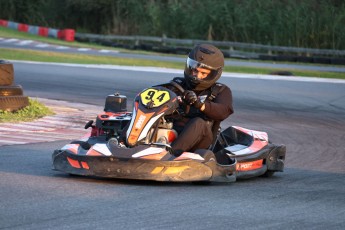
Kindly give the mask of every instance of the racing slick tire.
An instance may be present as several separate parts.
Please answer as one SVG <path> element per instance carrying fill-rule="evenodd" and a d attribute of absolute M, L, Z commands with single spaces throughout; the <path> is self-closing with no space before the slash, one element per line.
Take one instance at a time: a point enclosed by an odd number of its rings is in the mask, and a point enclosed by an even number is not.
<path fill-rule="evenodd" d="M 0 86 L 4 86 L 11 85 L 13 82 L 14 76 L 13 72 L 14 73 L 13 65 L 10 63 L 6 61 L 2 60 L 0 60 Z"/>
<path fill-rule="evenodd" d="M 7 86 L 0 86 L 0 96 L 18 96 L 23 95 L 23 90 L 21 86 L 19 85 L 11 85 Z"/>
<path fill-rule="evenodd" d="M 4 96 L 6 97 L 0 96 L 0 110 L 6 111 L 10 111 L 10 112 L 18 110 L 27 106 L 28 104 L 29 106 L 29 101 L 28 97 L 20 96 Z"/>

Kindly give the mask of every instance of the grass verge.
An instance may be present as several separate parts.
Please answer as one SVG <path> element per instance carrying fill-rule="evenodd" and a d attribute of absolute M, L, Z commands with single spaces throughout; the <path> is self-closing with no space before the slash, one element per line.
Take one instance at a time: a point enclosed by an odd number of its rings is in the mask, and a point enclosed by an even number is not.
<path fill-rule="evenodd" d="M 9 60 L 24 60 L 46 62 L 66 63 L 87 64 L 106 64 L 117 65 L 140 66 L 151 66 L 171 68 L 182 68 L 183 64 L 176 62 L 170 62 L 158 61 L 143 59 L 138 59 L 124 58 L 104 56 L 91 55 L 79 54 L 70 54 L 66 53 L 41 51 L 28 50 L 14 49 L 0 48 L 1 58 Z"/>
<path fill-rule="evenodd" d="M 52 115 L 55 113 L 52 111 L 47 107 L 35 99 L 33 99 L 29 98 L 29 105 L 26 107 L 17 111 L 13 112 L 4 111 L 0 110 L 0 123 L 9 122 L 17 122 L 32 121 L 36 119 L 41 118 L 48 115 Z"/>

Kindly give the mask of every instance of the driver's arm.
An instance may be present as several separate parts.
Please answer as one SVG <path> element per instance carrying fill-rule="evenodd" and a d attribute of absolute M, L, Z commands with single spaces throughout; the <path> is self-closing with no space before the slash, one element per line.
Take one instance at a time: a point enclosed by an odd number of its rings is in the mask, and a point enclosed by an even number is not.
<path fill-rule="evenodd" d="M 218 120 L 220 121 L 225 119 L 234 112 L 232 102 L 232 93 L 230 89 L 231 88 L 225 87 L 217 96 L 213 101 L 206 101 L 204 105 L 204 110 L 200 110 L 208 117 L 213 120 Z"/>

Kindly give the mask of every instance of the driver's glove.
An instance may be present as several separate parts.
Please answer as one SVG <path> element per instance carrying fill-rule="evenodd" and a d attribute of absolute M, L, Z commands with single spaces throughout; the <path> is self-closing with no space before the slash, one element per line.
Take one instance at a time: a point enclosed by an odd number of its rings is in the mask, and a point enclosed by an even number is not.
<path fill-rule="evenodd" d="M 182 98 L 184 102 L 188 105 L 191 105 L 197 101 L 198 99 L 194 91 L 187 90 L 185 91 L 184 92 Z"/>
<path fill-rule="evenodd" d="M 204 103 L 201 102 L 197 96 L 194 91 L 187 90 L 183 93 L 183 97 L 182 97 L 184 102 L 188 105 L 193 105 L 195 108 L 200 109 L 203 105 Z"/>

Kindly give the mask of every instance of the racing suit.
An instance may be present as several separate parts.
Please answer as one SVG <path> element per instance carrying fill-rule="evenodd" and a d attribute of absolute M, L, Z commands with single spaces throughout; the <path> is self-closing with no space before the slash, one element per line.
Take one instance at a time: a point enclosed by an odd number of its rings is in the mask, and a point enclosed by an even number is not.
<path fill-rule="evenodd" d="M 178 156 L 179 155 L 186 151 L 194 151 L 197 149 L 208 149 L 212 143 L 215 135 L 218 130 L 220 122 L 228 117 L 234 112 L 232 102 L 232 92 L 228 86 L 217 83 L 211 87 L 200 92 L 194 91 L 200 100 L 205 103 L 205 107 L 203 111 L 194 107 L 191 105 L 188 111 L 178 118 L 174 118 L 173 127 L 178 133 L 178 138 L 170 145 L 174 151 L 174 155 Z M 185 82 L 184 78 L 174 78 L 174 80 L 186 90 L 188 90 L 188 86 Z M 168 84 L 162 86 L 164 86 L 174 91 L 178 96 L 182 96 L 182 93 Z M 187 110 L 183 107 L 187 106 L 182 103 L 181 106 L 181 110 Z M 213 89 L 217 88 L 217 90 Z"/>

